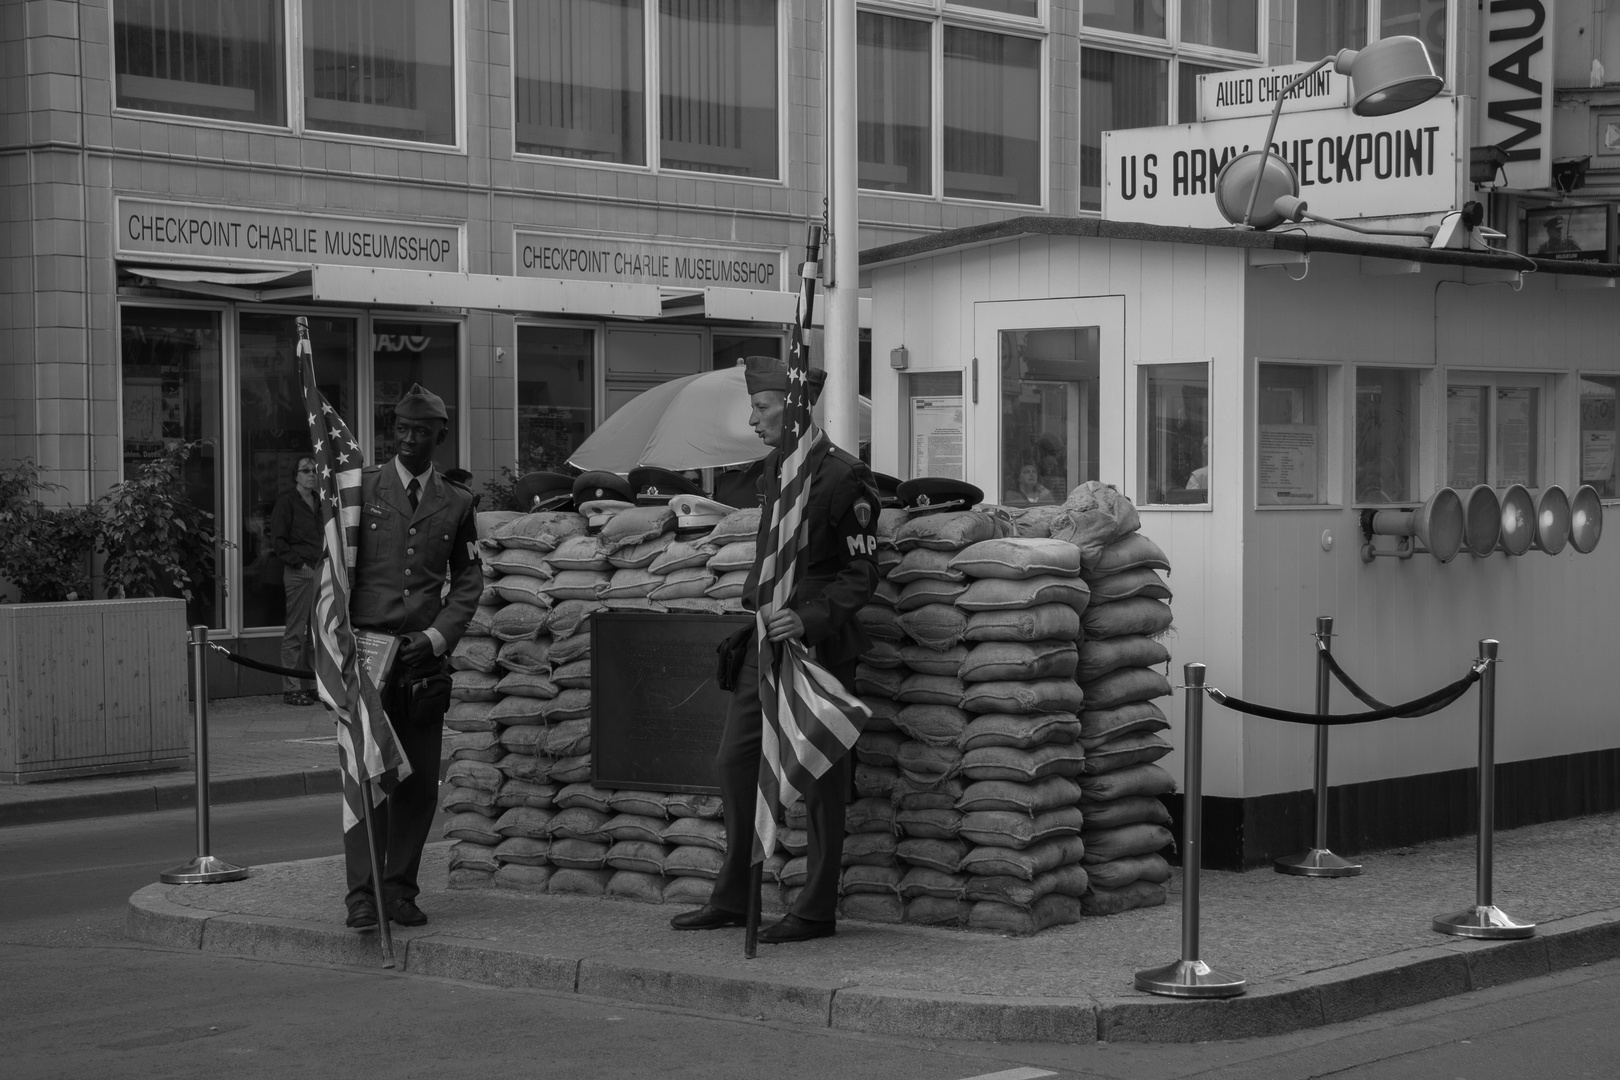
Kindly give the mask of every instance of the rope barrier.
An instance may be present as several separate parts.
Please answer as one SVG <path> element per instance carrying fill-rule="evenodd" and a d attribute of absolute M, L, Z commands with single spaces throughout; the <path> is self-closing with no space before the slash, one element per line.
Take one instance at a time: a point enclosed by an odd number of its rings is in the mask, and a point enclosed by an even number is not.
<path fill-rule="evenodd" d="M 1357 698 L 1372 709 L 1390 708 L 1387 704 L 1372 696 L 1355 682 L 1339 665 L 1325 641 L 1318 638 L 1318 652 L 1339 682 Z"/>
<path fill-rule="evenodd" d="M 210 642 L 209 647 L 239 665 L 277 675 L 314 681 L 316 675 L 310 670 L 288 668 L 257 661 L 232 652 L 217 644 Z"/>
<path fill-rule="evenodd" d="M 1304 713 L 1255 704 L 1232 697 L 1217 688 L 1209 687 L 1207 692 L 1216 702 L 1236 711 L 1263 718 L 1286 722 L 1326 726 L 1339 726 L 1377 721 L 1391 718 L 1424 716 L 1439 710 L 1458 700 L 1483 675 L 1484 661 L 1475 664 L 1462 679 L 1424 696 L 1405 703 L 1356 714 L 1335 715 Z"/>

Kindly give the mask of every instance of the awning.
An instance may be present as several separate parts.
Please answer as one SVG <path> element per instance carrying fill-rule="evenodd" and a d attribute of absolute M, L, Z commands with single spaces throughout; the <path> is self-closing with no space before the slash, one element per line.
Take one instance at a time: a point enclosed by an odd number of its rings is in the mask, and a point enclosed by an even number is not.
<path fill-rule="evenodd" d="M 796 320 L 798 292 L 789 292 L 716 287 L 664 296 L 663 313 L 666 317 L 699 316 L 718 321 L 790 324 Z M 862 296 L 859 300 L 859 327 L 869 328 L 871 324 L 871 299 Z M 812 326 L 823 326 L 826 307 L 824 294 L 818 296 L 812 312 Z"/>
<path fill-rule="evenodd" d="M 253 302 L 309 298 L 311 294 L 311 270 L 307 267 L 293 267 L 270 270 L 246 270 L 226 268 L 207 268 L 201 269 L 166 266 L 135 266 L 120 264 L 120 271 L 133 277 L 145 284 L 198 295 Z"/>
<path fill-rule="evenodd" d="M 662 315 L 662 295 L 657 286 L 594 281 L 564 280 L 317 264 L 312 269 L 312 299 L 327 302 L 486 310 L 519 313 L 585 315 L 601 317 L 651 318 Z"/>

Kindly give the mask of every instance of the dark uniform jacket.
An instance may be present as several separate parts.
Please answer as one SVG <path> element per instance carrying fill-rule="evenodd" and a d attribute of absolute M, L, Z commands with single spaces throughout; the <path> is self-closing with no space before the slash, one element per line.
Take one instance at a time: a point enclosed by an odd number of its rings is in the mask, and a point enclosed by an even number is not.
<path fill-rule="evenodd" d="M 436 629 L 450 650 L 460 640 L 475 610 L 483 588 L 482 573 L 475 551 L 476 535 L 472 494 L 432 471 L 413 513 L 393 459 L 362 471 L 360 533 L 350 604 L 353 625 L 398 634 Z M 452 586 L 441 603 L 441 594 L 447 576 Z"/>
<path fill-rule="evenodd" d="M 871 647 L 871 641 L 854 616 L 869 601 L 879 582 L 875 538 L 879 503 L 875 484 L 869 467 L 822 436 L 810 453 L 806 466 L 813 476 L 806 514 L 808 541 L 803 554 L 804 566 L 789 604 L 805 625 L 804 644 L 817 648 L 823 665 L 847 664 Z M 765 460 L 761 481 L 764 499 L 755 561 L 743 593 L 752 607 L 770 525 L 771 509 L 780 491 L 780 451 L 772 450 Z"/>

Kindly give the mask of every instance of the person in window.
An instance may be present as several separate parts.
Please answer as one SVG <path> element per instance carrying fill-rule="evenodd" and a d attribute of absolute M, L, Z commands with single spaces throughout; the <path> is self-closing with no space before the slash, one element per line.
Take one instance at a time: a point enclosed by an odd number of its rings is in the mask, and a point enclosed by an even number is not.
<path fill-rule="evenodd" d="M 1202 438 L 1202 464 L 1192 470 L 1187 481 L 1186 490 L 1193 491 L 1209 491 L 1208 435 Z"/>
<path fill-rule="evenodd" d="M 1544 223 L 1546 238 L 1537 249 L 1537 255 L 1554 255 L 1565 252 L 1577 252 L 1581 249 L 1574 240 L 1564 235 L 1565 219 L 1561 216 L 1553 216 Z"/>
<path fill-rule="evenodd" d="M 1015 486 L 1006 492 L 1006 504 L 1010 506 L 1048 504 L 1056 501 L 1050 489 L 1042 484 L 1038 468 L 1033 462 L 1024 462 L 1019 469 Z"/>
<path fill-rule="evenodd" d="M 310 615 L 314 592 L 315 574 L 314 565 L 322 554 L 322 527 L 315 494 L 317 480 L 315 459 L 305 456 L 297 460 L 294 490 L 281 495 L 273 507 L 270 522 L 270 546 L 283 565 L 282 575 L 285 601 L 284 629 L 281 647 L 281 666 L 309 671 L 311 660 Z M 309 682 L 284 675 L 283 701 L 288 705 L 309 706 L 317 702 Z"/>

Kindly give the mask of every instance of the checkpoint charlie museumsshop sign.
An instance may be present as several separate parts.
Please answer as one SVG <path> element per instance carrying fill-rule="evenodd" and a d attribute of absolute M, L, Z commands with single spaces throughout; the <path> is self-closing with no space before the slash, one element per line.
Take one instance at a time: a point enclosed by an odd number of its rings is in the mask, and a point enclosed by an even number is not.
<path fill-rule="evenodd" d="M 517 276 L 600 281 L 695 288 L 722 287 L 777 291 L 782 290 L 782 251 L 644 241 L 627 238 L 552 234 L 518 230 L 515 234 L 514 256 Z"/>
<path fill-rule="evenodd" d="M 317 263 L 444 271 L 460 271 L 461 229 L 453 225 L 393 222 L 364 218 L 333 217 L 251 208 L 184 204 L 122 197 L 117 202 L 117 244 L 120 255 L 146 254 L 232 261 L 307 264 Z"/>
<path fill-rule="evenodd" d="M 1271 148 L 1294 167 L 1301 186 L 1300 195 L 1314 213 L 1344 219 L 1437 213 L 1455 209 L 1458 197 L 1458 101 L 1453 98 L 1437 98 L 1404 112 L 1380 117 L 1358 117 L 1347 109 L 1283 110 Z M 1214 199 L 1216 177 L 1229 159 L 1257 145 L 1266 133 L 1266 117 L 1253 116 L 1187 125 L 1103 132 L 1104 187 L 1103 216 L 1107 219 L 1174 226 L 1227 228 Z"/>

